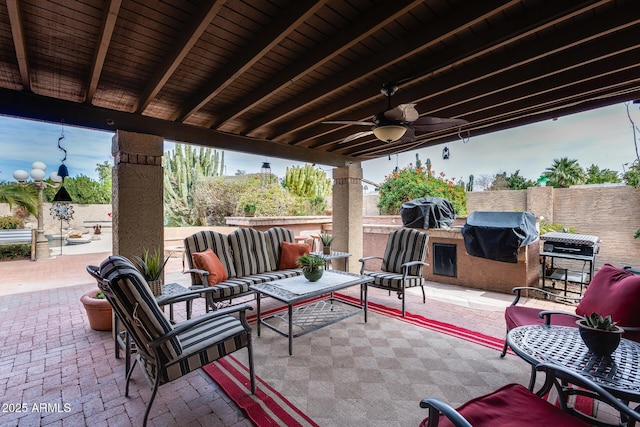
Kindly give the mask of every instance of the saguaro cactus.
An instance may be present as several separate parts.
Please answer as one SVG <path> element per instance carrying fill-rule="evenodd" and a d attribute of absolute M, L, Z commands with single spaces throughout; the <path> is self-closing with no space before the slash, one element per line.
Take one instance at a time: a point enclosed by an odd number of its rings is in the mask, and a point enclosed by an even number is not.
<path fill-rule="evenodd" d="M 466 190 L 467 192 L 471 192 L 473 191 L 474 181 L 474 175 L 472 174 L 470 175 L 469 176 L 469 180 L 466 186 Z"/>
<path fill-rule="evenodd" d="M 198 149 L 190 145 L 176 144 L 175 148 L 163 157 L 165 216 L 169 225 L 179 226 L 188 225 L 198 225 L 198 220 L 193 203 L 192 194 L 198 181 L 204 177 L 221 176 L 224 169 L 224 152 L 219 152 L 210 148 L 201 147 Z"/>

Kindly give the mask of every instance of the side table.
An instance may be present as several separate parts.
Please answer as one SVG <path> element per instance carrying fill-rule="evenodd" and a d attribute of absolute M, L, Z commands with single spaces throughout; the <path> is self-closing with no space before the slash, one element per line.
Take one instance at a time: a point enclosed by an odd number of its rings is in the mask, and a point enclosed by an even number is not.
<path fill-rule="evenodd" d="M 328 270 L 331 260 L 338 259 L 345 259 L 345 270 L 343 271 L 349 272 L 348 259 L 353 255 L 350 253 L 337 251 L 333 251 L 329 254 L 324 254 L 323 251 L 317 251 L 310 254 L 325 259 L 325 269 Z"/>

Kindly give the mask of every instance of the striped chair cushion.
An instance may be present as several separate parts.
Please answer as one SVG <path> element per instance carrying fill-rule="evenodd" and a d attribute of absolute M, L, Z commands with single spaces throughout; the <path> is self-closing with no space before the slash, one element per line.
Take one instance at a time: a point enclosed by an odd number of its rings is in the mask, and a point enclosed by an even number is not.
<path fill-rule="evenodd" d="M 279 263 L 281 247 L 282 242 L 285 241 L 291 243 L 295 242 L 293 231 L 282 227 L 273 227 L 264 232 L 267 248 L 271 269 L 272 270 L 277 270 Z"/>
<path fill-rule="evenodd" d="M 185 252 L 185 256 L 188 262 L 190 270 L 196 268 L 193 263 L 192 254 L 203 251 L 209 248 L 217 255 L 225 269 L 229 278 L 237 277 L 230 246 L 228 242 L 227 236 L 223 234 L 214 231 L 206 230 L 194 234 L 184 239 Z M 191 272 L 192 284 L 197 285 L 202 283 L 200 275 Z"/>
<path fill-rule="evenodd" d="M 121 256 L 111 256 L 101 263 L 99 270 L 102 278 L 110 281 L 111 289 L 115 296 L 115 301 L 110 301 L 110 303 L 119 305 L 119 311 L 125 313 L 129 319 L 128 323 L 134 331 L 131 336 L 140 348 L 148 348 L 147 344 L 157 338 L 169 332 L 173 329 L 172 325 L 165 317 L 150 290 L 146 281 L 132 263 L 128 259 Z M 181 344 L 178 338 L 169 341 L 163 346 L 159 348 L 160 357 L 164 360 L 172 360 L 179 356 L 182 352 Z"/>
<path fill-rule="evenodd" d="M 246 277 L 235 277 L 219 283 L 211 287 L 207 290 L 207 294 L 215 301 L 227 300 L 237 296 L 242 295 L 250 291 L 249 286 L 255 283 L 254 281 Z"/>
<path fill-rule="evenodd" d="M 232 251 L 236 275 L 242 277 L 266 272 L 272 270 L 271 264 L 269 258 L 265 236 L 263 232 L 249 228 L 240 228 L 231 233 L 227 237 Z"/>
<path fill-rule="evenodd" d="M 213 301 L 227 300 L 237 296 L 242 295 L 250 291 L 250 285 L 274 280 L 278 280 L 290 277 L 294 277 L 302 274 L 302 269 L 290 269 L 286 270 L 280 270 L 256 274 L 243 277 L 238 277 L 226 280 L 208 289 L 208 294 Z"/>
<path fill-rule="evenodd" d="M 378 286 L 386 288 L 395 289 L 402 289 L 402 274 L 391 273 L 385 272 L 366 272 L 367 276 L 374 277 L 374 282 L 371 286 Z M 421 285 L 422 279 L 418 277 L 408 277 L 405 283 L 405 287 L 407 288 Z"/>
<path fill-rule="evenodd" d="M 415 229 L 403 228 L 391 232 L 388 239 L 381 267 L 383 271 L 402 274 L 402 264 L 412 261 L 424 261 L 427 251 L 428 234 Z M 422 274 L 422 265 L 409 267 L 409 275 L 417 276 Z"/>
<path fill-rule="evenodd" d="M 140 358 L 143 366 L 152 378 L 160 375 L 160 384 L 169 382 L 222 357 L 248 345 L 248 335 L 241 322 L 237 318 L 230 316 L 222 316 L 205 322 L 178 335 L 183 347 L 183 351 L 181 355 L 169 361 L 162 372 L 156 372 L 157 367 L 153 362 Z"/>

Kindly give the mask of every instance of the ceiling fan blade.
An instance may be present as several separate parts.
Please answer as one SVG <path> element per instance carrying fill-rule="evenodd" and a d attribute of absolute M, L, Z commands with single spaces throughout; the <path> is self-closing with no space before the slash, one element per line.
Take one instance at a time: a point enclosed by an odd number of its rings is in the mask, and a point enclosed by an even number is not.
<path fill-rule="evenodd" d="M 463 119 L 442 118 L 429 116 L 425 116 L 419 118 L 410 125 L 416 130 L 414 131 L 423 132 L 428 132 L 440 130 L 463 125 L 469 122 Z"/>
<path fill-rule="evenodd" d="M 413 129 L 408 127 L 405 133 L 402 138 L 399 138 L 401 139 L 395 142 L 399 143 L 404 143 L 411 142 L 415 141 L 415 133 Z"/>
<path fill-rule="evenodd" d="M 331 124 L 352 125 L 361 125 L 372 126 L 376 125 L 372 122 L 358 121 L 324 121 L 323 124 Z"/>
<path fill-rule="evenodd" d="M 340 144 L 347 143 L 359 138 L 371 135 L 373 135 L 373 131 L 364 131 L 362 132 L 358 132 L 347 137 L 342 141 L 341 140 Z"/>
<path fill-rule="evenodd" d="M 393 108 L 384 112 L 384 117 L 389 120 L 392 120 L 408 122 L 412 122 L 418 119 L 419 115 L 415 107 L 416 104 L 401 104 Z"/>

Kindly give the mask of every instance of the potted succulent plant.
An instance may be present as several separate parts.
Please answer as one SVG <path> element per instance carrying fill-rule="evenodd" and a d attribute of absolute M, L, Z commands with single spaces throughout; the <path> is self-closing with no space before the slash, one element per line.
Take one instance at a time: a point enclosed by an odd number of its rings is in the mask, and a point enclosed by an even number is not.
<path fill-rule="evenodd" d="M 146 247 L 142 257 L 134 256 L 133 263 L 147 281 L 148 284 L 154 296 L 158 296 L 162 294 L 163 276 L 163 270 L 170 257 L 164 255 L 163 251 L 156 249 L 152 254 Z"/>
<path fill-rule="evenodd" d="M 327 255 L 331 253 L 331 244 L 334 238 L 332 235 L 326 232 L 322 232 L 320 235 L 320 239 L 322 243 L 323 247 L 323 253 Z"/>
<path fill-rule="evenodd" d="M 584 317 L 576 322 L 578 326 L 581 337 L 588 348 L 597 356 L 610 356 L 618 346 L 620 342 L 621 336 L 624 330 L 612 321 L 610 314 L 605 317 L 594 312 L 589 315 Z"/>
<path fill-rule="evenodd" d="M 246 204 L 243 209 L 245 217 L 254 217 L 256 212 L 256 205 L 252 204 Z"/>
<path fill-rule="evenodd" d="M 87 314 L 90 327 L 95 330 L 100 331 L 108 331 L 112 329 L 112 309 L 110 304 L 100 289 L 94 289 L 82 295 L 81 300 Z"/>
<path fill-rule="evenodd" d="M 303 269 L 303 274 L 310 282 L 314 282 L 318 280 L 322 277 L 325 264 L 325 260 L 321 257 L 313 255 L 308 254 L 304 254 L 297 259 L 297 264 Z"/>

